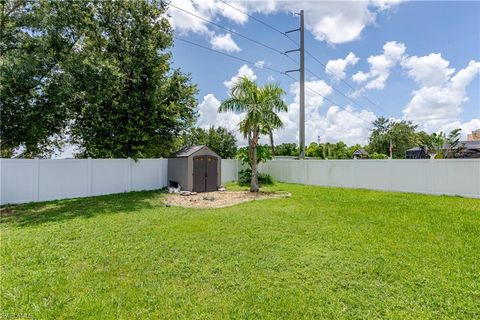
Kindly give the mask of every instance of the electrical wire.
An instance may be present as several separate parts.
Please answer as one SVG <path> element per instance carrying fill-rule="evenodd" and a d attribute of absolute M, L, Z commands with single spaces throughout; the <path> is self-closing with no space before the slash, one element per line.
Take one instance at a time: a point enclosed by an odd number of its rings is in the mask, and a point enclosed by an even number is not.
<path fill-rule="evenodd" d="M 261 68 L 257 67 L 253 61 L 245 59 L 208 47 L 185 39 L 177 36 L 174 36 L 175 39 L 204 49 L 213 52 L 220 54 L 233 59 L 241 61 L 255 67 L 259 69 L 265 69 L 285 76 L 289 78 L 294 81 L 298 81 L 288 74 L 284 72 L 277 69 L 266 66 Z M 320 96 L 325 100 L 335 105 L 349 113 L 355 117 L 363 121 L 370 123 L 370 122 L 358 116 L 350 110 L 340 105 L 334 101 L 327 97 L 321 94 L 308 86 L 304 86 L 308 89 L 314 93 Z"/>
<path fill-rule="evenodd" d="M 284 72 L 280 70 L 266 66 L 261 67 L 261 68 L 256 66 L 255 62 L 235 56 L 206 46 L 181 38 L 177 36 L 174 36 L 174 39 L 179 40 L 186 43 L 214 52 L 218 53 L 231 58 L 234 59 L 241 61 L 250 65 L 258 69 L 264 69 L 280 74 L 284 74 Z"/>
<path fill-rule="evenodd" d="M 229 32 L 233 33 L 256 44 L 262 46 L 282 55 L 286 57 L 297 65 L 299 64 L 299 62 L 287 54 L 281 51 L 263 43 L 228 28 L 222 25 L 200 16 L 196 14 L 184 9 L 172 4 L 169 5 L 173 7 L 197 18 L 207 22 Z M 334 90 L 342 96 L 361 108 L 366 109 L 367 108 L 345 94 L 340 90 L 333 86 L 331 86 Z M 307 68 L 304 69 L 314 76 L 320 79 L 321 77 L 316 74 L 312 71 Z M 295 42 L 294 40 L 287 36 L 287 37 Z"/>
<path fill-rule="evenodd" d="M 270 24 L 260 19 L 255 17 L 223 0 L 218 0 L 233 9 L 239 12 L 273 30 L 284 36 L 292 42 L 298 46 L 299 46 L 298 42 L 291 38 L 284 32 Z M 305 49 L 305 53 L 322 66 L 331 73 L 338 79 L 347 85 L 348 87 L 358 93 L 358 90 L 347 81 L 340 77 L 329 69 L 326 64 L 319 60 L 315 56 Z M 388 112 L 387 112 L 376 103 L 367 96 L 360 92 L 359 94 L 364 98 L 371 104 L 376 108 L 388 116 Z M 332 86 L 332 88 L 343 96 L 352 101 L 352 99 L 346 96 L 344 93 Z M 315 76 L 320 79 L 320 78 L 311 71 L 307 69 L 304 69 Z M 367 109 L 363 105 L 362 108 Z M 358 102 L 353 102 L 358 105 Z"/>
<path fill-rule="evenodd" d="M 282 55 L 286 56 L 284 52 L 270 46 L 262 42 L 256 40 L 250 37 L 244 35 L 231 29 L 224 26 L 208 19 L 202 17 L 196 14 L 184 9 L 172 4 L 169 5 L 181 11 L 193 16 L 206 22 L 216 26 L 226 31 L 239 36 L 256 44 L 266 48 Z"/>

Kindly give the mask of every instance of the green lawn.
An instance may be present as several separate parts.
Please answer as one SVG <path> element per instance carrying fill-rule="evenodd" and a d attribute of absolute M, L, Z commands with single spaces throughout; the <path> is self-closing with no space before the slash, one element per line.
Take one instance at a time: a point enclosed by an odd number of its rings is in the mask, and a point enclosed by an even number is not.
<path fill-rule="evenodd" d="M 35 319 L 86 318 L 109 319 L 185 318 L 202 319 L 297 319 L 301 318 L 352 319 L 392 318 L 397 319 L 480 319 L 480 200 L 448 197 L 278 184 L 273 189 L 290 191 L 293 197 L 250 202 L 228 208 L 201 210 L 162 206 L 161 192 L 143 192 L 15 206 L 15 215 L 7 208 L 1 224 L 1 276 L 0 315 L 32 315 Z"/>

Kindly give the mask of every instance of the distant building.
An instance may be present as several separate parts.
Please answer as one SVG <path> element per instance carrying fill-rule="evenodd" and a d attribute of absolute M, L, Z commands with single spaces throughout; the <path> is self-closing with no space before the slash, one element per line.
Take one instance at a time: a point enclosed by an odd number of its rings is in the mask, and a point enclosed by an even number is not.
<path fill-rule="evenodd" d="M 465 149 L 464 150 L 462 154 L 462 158 L 480 158 L 480 139 L 477 140 L 463 141 L 460 142 L 463 143 Z"/>
<path fill-rule="evenodd" d="M 430 155 L 428 153 L 428 148 L 424 146 L 420 147 L 416 147 L 406 150 L 406 159 L 430 159 Z"/>
<path fill-rule="evenodd" d="M 467 141 L 480 141 L 480 129 L 476 129 L 478 130 L 473 130 L 471 134 L 467 134 Z"/>
<path fill-rule="evenodd" d="M 480 158 L 480 140 L 474 140 L 472 141 L 459 141 L 459 145 L 463 147 L 463 150 L 459 153 L 459 158 L 469 159 L 474 158 Z M 429 151 L 427 147 L 415 147 L 407 150 L 405 155 L 406 159 L 429 159 L 430 157 Z M 449 148 L 448 143 L 442 147 L 442 152 L 445 153 Z"/>
<path fill-rule="evenodd" d="M 368 159 L 369 155 L 369 153 L 363 149 L 357 149 L 353 154 L 353 158 L 356 159 Z"/>

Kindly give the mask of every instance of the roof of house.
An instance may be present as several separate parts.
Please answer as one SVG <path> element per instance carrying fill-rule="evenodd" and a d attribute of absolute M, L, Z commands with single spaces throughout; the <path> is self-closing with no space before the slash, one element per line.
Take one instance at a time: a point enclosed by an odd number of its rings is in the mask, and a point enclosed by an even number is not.
<path fill-rule="evenodd" d="M 209 148 L 204 145 L 199 145 L 195 146 L 185 147 L 173 154 L 171 157 L 172 158 L 188 157 L 195 153 L 199 151 L 203 148 Z"/>
<path fill-rule="evenodd" d="M 425 147 L 415 147 L 411 148 L 405 151 L 410 152 L 420 152 L 429 150 Z"/>
<path fill-rule="evenodd" d="M 480 140 L 476 141 L 461 141 L 461 143 L 463 143 L 466 149 L 467 149 L 471 150 L 476 149 L 480 151 Z"/>
<path fill-rule="evenodd" d="M 480 151 L 480 140 L 478 141 L 459 141 L 459 146 L 463 145 L 464 148 L 470 150 L 476 150 Z M 446 143 L 443 147 L 444 150 L 449 148 L 449 145 L 447 144 Z"/>
<path fill-rule="evenodd" d="M 369 155 L 369 153 L 363 149 L 358 149 L 352 154 L 355 155 Z"/>

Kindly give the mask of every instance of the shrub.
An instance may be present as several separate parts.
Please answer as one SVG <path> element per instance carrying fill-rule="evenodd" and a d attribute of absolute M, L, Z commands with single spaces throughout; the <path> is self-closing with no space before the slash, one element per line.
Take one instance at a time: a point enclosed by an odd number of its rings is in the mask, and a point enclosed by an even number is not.
<path fill-rule="evenodd" d="M 388 159 L 388 156 L 384 154 L 375 152 L 369 156 L 371 157 L 369 158 L 374 159 Z"/>
<path fill-rule="evenodd" d="M 251 180 L 251 169 L 244 169 L 239 171 L 239 175 L 238 182 L 241 185 L 249 185 Z M 258 181 L 260 185 L 269 185 L 273 184 L 273 178 L 268 174 L 258 172 Z"/>

